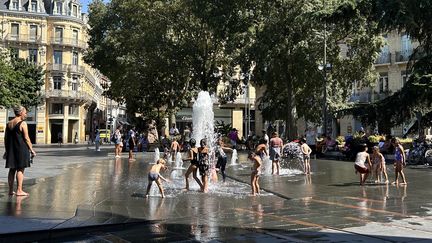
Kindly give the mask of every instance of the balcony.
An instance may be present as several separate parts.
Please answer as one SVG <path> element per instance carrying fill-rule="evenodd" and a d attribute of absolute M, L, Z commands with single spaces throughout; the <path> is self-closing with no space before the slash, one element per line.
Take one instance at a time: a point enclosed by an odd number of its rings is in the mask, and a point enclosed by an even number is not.
<path fill-rule="evenodd" d="M 353 93 L 349 100 L 349 102 L 360 103 L 370 103 L 371 101 L 372 96 L 370 92 L 357 92 L 359 93 Z"/>
<path fill-rule="evenodd" d="M 69 46 L 78 48 L 82 49 L 86 49 L 87 47 L 87 43 L 84 41 L 79 40 L 72 38 L 54 37 L 52 37 L 50 41 L 50 44 L 56 45 Z"/>
<path fill-rule="evenodd" d="M 396 56 L 395 57 L 395 61 L 400 63 L 401 62 L 408 62 L 410 58 L 413 53 L 413 50 L 403 50 L 405 51 L 395 52 Z"/>
<path fill-rule="evenodd" d="M 30 43 L 41 44 L 43 43 L 42 38 L 39 34 L 39 36 L 35 35 L 21 34 L 16 35 L 12 34 L 8 34 L 5 38 L 6 41 L 15 42 L 26 43 Z"/>
<path fill-rule="evenodd" d="M 45 91 L 43 95 L 44 95 L 46 99 L 50 99 L 58 102 L 67 101 L 82 104 L 92 100 L 92 97 L 86 92 L 82 91 L 64 90 L 59 90 L 51 89 L 46 91 Z"/>
<path fill-rule="evenodd" d="M 390 64 L 391 62 L 391 53 L 387 52 L 382 52 L 379 57 L 375 60 L 374 64 L 378 65 L 381 64 Z"/>
<path fill-rule="evenodd" d="M 79 65 L 65 64 L 48 64 L 47 66 L 47 70 L 50 71 L 63 72 L 70 73 L 74 73 L 84 75 L 85 71 L 85 69 L 84 67 Z"/>

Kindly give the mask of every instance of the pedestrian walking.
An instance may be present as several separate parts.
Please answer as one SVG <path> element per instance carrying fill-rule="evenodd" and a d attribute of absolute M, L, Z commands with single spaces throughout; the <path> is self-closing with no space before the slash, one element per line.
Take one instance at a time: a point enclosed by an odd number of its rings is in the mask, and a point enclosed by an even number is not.
<path fill-rule="evenodd" d="M 7 123 L 4 141 L 5 143 L 5 150 L 4 159 L 6 159 L 6 168 L 9 168 L 8 179 L 9 195 L 24 196 L 28 196 L 29 194 L 23 190 L 23 184 L 25 168 L 30 167 L 31 159 L 36 156 L 36 152 L 33 149 L 28 133 L 28 127 L 25 121 L 27 117 L 27 110 L 22 106 L 15 106 L 13 109 L 15 116 L 12 120 Z M 13 189 L 15 178 L 17 182 L 17 189 L 15 193 Z"/>
<path fill-rule="evenodd" d="M 58 132 L 57 136 L 58 140 L 58 144 L 60 148 L 61 147 L 63 142 L 63 136 L 61 132 Z"/>
<path fill-rule="evenodd" d="M 118 125 L 113 135 L 113 141 L 115 145 L 115 157 L 120 159 L 122 150 L 123 145 L 122 140 L 122 136 L 121 131 L 123 127 L 121 126 L 123 125 Z"/>
<path fill-rule="evenodd" d="M 99 129 L 96 130 L 95 141 L 95 151 L 97 152 L 101 151 L 100 148 L 100 144 L 101 140 L 100 137 L 100 133 Z"/>

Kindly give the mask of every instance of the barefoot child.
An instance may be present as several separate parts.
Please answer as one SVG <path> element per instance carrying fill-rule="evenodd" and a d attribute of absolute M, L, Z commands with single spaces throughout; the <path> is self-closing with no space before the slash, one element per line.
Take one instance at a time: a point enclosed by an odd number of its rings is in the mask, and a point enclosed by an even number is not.
<path fill-rule="evenodd" d="M 169 181 L 160 175 L 160 170 L 166 170 L 167 168 L 165 165 L 165 160 L 163 159 L 159 159 L 154 166 L 153 164 L 148 174 L 148 184 L 146 193 L 146 197 L 148 197 L 150 189 L 153 183 L 153 181 L 155 181 L 158 187 L 161 194 L 161 197 L 163 198 L 165 197 L 163 188 L 162 187 L 160 179 L 166 182 Z"/>
<path fill-rule="evenodd" d="M 391 184 L 398 184 L 398 180 L 399 174 L 401 175 L 403 183 L 402 181 L 401 185 L 405 185 L 407 184 L 403 170 L 403 168 L 406 164 L 406 156 L 403 148 L 399 140 L 394 138 L 393 140 L 392 138 L 392 142 L 395 149 L 395 159 L 394 163 L 395 173 L 395 181 Z"/>
<path fill-rule="evenodd" d="M 185 190 L 188 191 L 189 189 L 189 178 L 190 174 L 193 174 L 193 177 L 198 184 L 199 184 L 201 190 L 203 188 L 203 184 L 197 176 L 198 164 L 198 148 L 196 148 L 196 140 L 192 137 L 189 142 L 191 149 L 188 151 L 189 155 L 188 160 L 190 161 L 190 165 L 187 170 L 185 174 L 185 179 L 186 183 Z"/>
<path fill-rule="evenodd" d="M 171 159 L 174 163 L 176 160 L 177 152 L 179 152 L 180 151 L 180 147 L 179 143 L 178 143 L 176 138 L 174 137 L 172 142 L 171 144 L 170 151 L 171 155 Z"/>
<path fill-rule="evenodd" d="M 260 172 L 261 168 L 261 160 L 260 156 L 256 155 L 254 152 L 250 152 L 248 158 L 254 163 L 251 169 L 252 170 L 251 175 L 251 176 L 252 196 L 256 196 L 256 194 L 260 194 L 259 177 Z"/>
<path fill-rule="evenodd" d="M 362 185 L 363 186 L 370 172 L 371 164 L 370 158 L 368 153 L 366 152 L 367 150 L 367 146 L 366 144 L 362 144 L 361 146 L 360 152 L 357 153 L 355 163 L 355 167 L 356 173 L 360 173 L 360 185 Z M 367 161 L 369 168 L 365 166 L 365 162 Z"/>
<path fill-rule="evenodd" d="M 310 164 L 310 155 L 312 152 L 311 148 L 307 144 L 305 139 L 301 139 L 300 142 L 301 146 L 301 150 L 303 154 L 304 169 L 304 173 L 306 174 L 310 174 L 311 173 Z"/>
<path fill-rule="evenodd" d="M 384 157 L 380 152 L 380 150 L 378 146 L 374 146 L 373 149 L 373 153 L 371 157 L 372 162 L 374 167 L 375 167 L 373 171 L 375 175 L 375 177 L 378 183 L 381 182 L 381 175 L 383 172 L 385 179 L 385 181 L 386 185 L 389 181 L 388 180 L 388 176 L 386 170 L 385 158 Z"/>

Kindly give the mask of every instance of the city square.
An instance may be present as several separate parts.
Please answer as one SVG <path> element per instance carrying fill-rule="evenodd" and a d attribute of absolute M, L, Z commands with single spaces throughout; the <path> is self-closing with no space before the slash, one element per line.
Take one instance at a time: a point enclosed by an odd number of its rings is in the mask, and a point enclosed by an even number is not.
<path fill-rule="evenodd" d="M 240 153 L 238 165 L 229 165 L 227 170 L 228 178 L 225 183 L 220 182 L 211 186 L 208 194 L 200 194 L 198 184 L 191 184 L 191 192 L 183 192 L 184 177 L 172 178 L 173 182 L 165 184 L 166 198 L 161 198 L 156 190 L 150 198 L 144 198 L 146 183 L 145 172 L 155 153 L 138 154 L 136 162 L 128 162 L 126 158 L 114 159 L 111 146 L 104 146 L 99 154 L 95 155 L 94 151 L 83 146 L 71 146 L 63 148 L 45 147 L 38 148 L 40 156 L 28 171 L 25 186 L 30 195 L 23 198 L 5 196 L 8 188 L 1 186 L 1 238 L 3 242 L 46 241 L 74 241 L 97 242 L 101 240 L 110 242 L 171 241 L 271 242 L 344 241 L 373 242 L 428 242 L 432 236 L 430 195 L 427 186 L 430 182 L 431 168 L 419 166 L 407 169 L 406 173 L 410 180 L 408 186 L 385 185 L 368 185 L 360 188 L 351 161 L 312 160 L 312 174 L 309 179 L 297 171 L 284 172 L 277 179 L 269 175 L 262 177 L 262 194 L 257 197 L 250 197 L 249 172 L 250 163 L 245 160 L 245 155 Z M 58 156 L 64 158 L 61 164 L 52 164 Z M 171 170 L 163 174 L 167 177 L 173 174 Z M 2 184 L 7 178 L 1 177 Z"/>
<path fill-rule="evenodd" d="M 430 191 L 432 162 L 432 40 L 432 2 L 425 0 L 313 0 L 307 1 L 285 0 L 189 0 L 160 1 L 146 0 L 0 0 L 0 151 L 5 162 L 5 172 L 0 174 L 0 242 L 11 242 L 429 242 L 432 238 L 432 204 Z"/>

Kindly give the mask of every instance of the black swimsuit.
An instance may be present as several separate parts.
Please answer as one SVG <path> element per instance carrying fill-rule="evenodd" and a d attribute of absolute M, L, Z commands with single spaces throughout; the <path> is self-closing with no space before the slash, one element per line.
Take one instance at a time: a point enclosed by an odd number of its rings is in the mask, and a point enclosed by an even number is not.
<path fill-rule="evenodd" d="M 191 165 L 199 166 L 198 165 L 198 153 L 197 153 L 192 150 L 191 149 L 192 153 L 192 159 L 190 161 Z"/>

